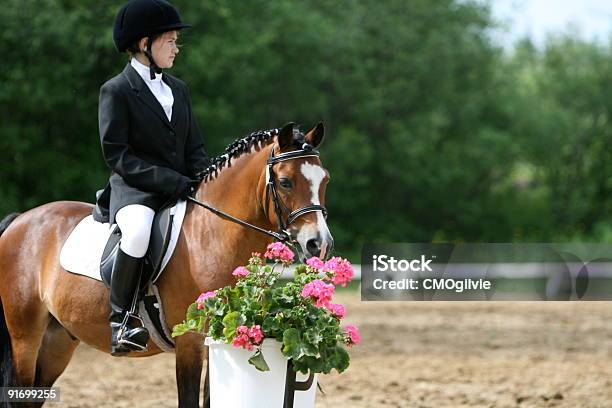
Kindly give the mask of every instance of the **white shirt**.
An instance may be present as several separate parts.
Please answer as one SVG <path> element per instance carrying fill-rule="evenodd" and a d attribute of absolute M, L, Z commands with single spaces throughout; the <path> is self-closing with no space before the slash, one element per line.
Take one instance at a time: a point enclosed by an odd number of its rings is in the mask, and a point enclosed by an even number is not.
<path fill-rule="evenodd" d="M 162 107 L 169 121 L 171 120 L 173 103 L 174 99 L 171 88 L 162 80 L 162 74 L 155 74 L 155 79 L 151 80 L 150 75 L 150 67 L 146 66 L 133 57 L 130 62 L 131 66 L 137 71 Z"/>

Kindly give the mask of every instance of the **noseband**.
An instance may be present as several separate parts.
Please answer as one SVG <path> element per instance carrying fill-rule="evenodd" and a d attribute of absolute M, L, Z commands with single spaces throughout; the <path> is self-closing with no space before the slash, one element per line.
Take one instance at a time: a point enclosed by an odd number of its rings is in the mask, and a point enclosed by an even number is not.
<path fill-rule="evenodd" d="M 283 201 L 276 187 L 276 176 L 273 170 L 273 166 L 277 163 L 284 161 L 307 157 L 319 157 L 319 152 L 306 142 L 299 150 L 274 155 L 274 148 L 272 148 L 267 164 L 268 181 L 267 179 L 265 201 L 263 207 L 264 214 L 268 217 L 268 204 L 271 196 L 277 220 L 278 232 L 269 231 L 232 216 L 192 197 L 188 196 L 188 200 L 211 211 L 217 215 L 228 220 L 258 231 L 273 237 L 281 242 L 290 241 L 291 237 L 287 229 L 298 217 L 310 212 L 321 211 L 326 219 L 327 217 L 327 209 L 321 205 L 313 204 L 291 211 Z M 287 219 L 283 221 L 283 212 L 288 213 Z"/>

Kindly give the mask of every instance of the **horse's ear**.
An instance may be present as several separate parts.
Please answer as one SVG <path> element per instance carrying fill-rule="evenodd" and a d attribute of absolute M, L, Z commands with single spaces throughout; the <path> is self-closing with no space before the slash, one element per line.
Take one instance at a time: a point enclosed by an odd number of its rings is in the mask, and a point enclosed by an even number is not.
<path fill-rule="evenodd" d="M 323 123 L 319 122 L 318 124 L 305 135 L 305 139 L 307 143 L 316 148 L 323 142 L 325 132 Z"/>
<path fill-rule="evenodd" d="M 290 122 L 285 125 L 282 128 L 279 132 L 278 137 L 278 143 L 281 150 L 288 147 L 292 146 L 293 142 L 294 134 L 293 132 L 294 128 L 294 122 Z"/>

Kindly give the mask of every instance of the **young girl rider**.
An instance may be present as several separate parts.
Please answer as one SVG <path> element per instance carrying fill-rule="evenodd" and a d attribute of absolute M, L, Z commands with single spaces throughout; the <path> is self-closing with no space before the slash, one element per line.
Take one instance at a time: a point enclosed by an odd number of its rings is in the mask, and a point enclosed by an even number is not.
<path fill-rule="evenodd" d="M 179 51 L 176 43 L 178 31 L 191 26 L 182 22 L 176 9 L 165 0 L 131 0 L 121 8 L 116 16 L 113 35 L 115 46 L 119 52 L 127 51 L 131 58 L 121 73 L 106 82 L 100 89 L 99 110 L 99 128 L 103 157 L 112 172 L 104 192 L 98 197 L 94 218 L 99 221 L 117 223 L 122 233 L 121 243 L 114 263 L 110 285 L 111 354 L 116 355 L 145 350 L 149 335 L 148 330 L 135 323 L 139 319 L 131 319 L 128 314 L 139 283 L 141 262 L 147 250 L 153 219 L 156 211 L 167 202 L 174 199 L 185 199 L 193 190 L 197 173 L 208 166 L 209 160 L 203 148 L 202 137 L 192 109 L 188 89 L 184 82 L 166 73 L 162 69 L 171 68 Z"/>

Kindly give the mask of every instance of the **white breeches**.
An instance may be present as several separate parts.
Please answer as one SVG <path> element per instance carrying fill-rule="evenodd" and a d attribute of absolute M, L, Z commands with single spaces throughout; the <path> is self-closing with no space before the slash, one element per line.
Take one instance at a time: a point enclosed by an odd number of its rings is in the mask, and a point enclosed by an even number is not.
<path fill-rule="evenodd" d="M 120 245 L 120 249 L 127 254 L 133 257 L 138 258 L 144 257 L 148 248 L 152 225 L 155 213 L 152 209 L 143 205 L 133 204 L 121 208 L 116 215 L 116 221 L 122 233 Z"/>

